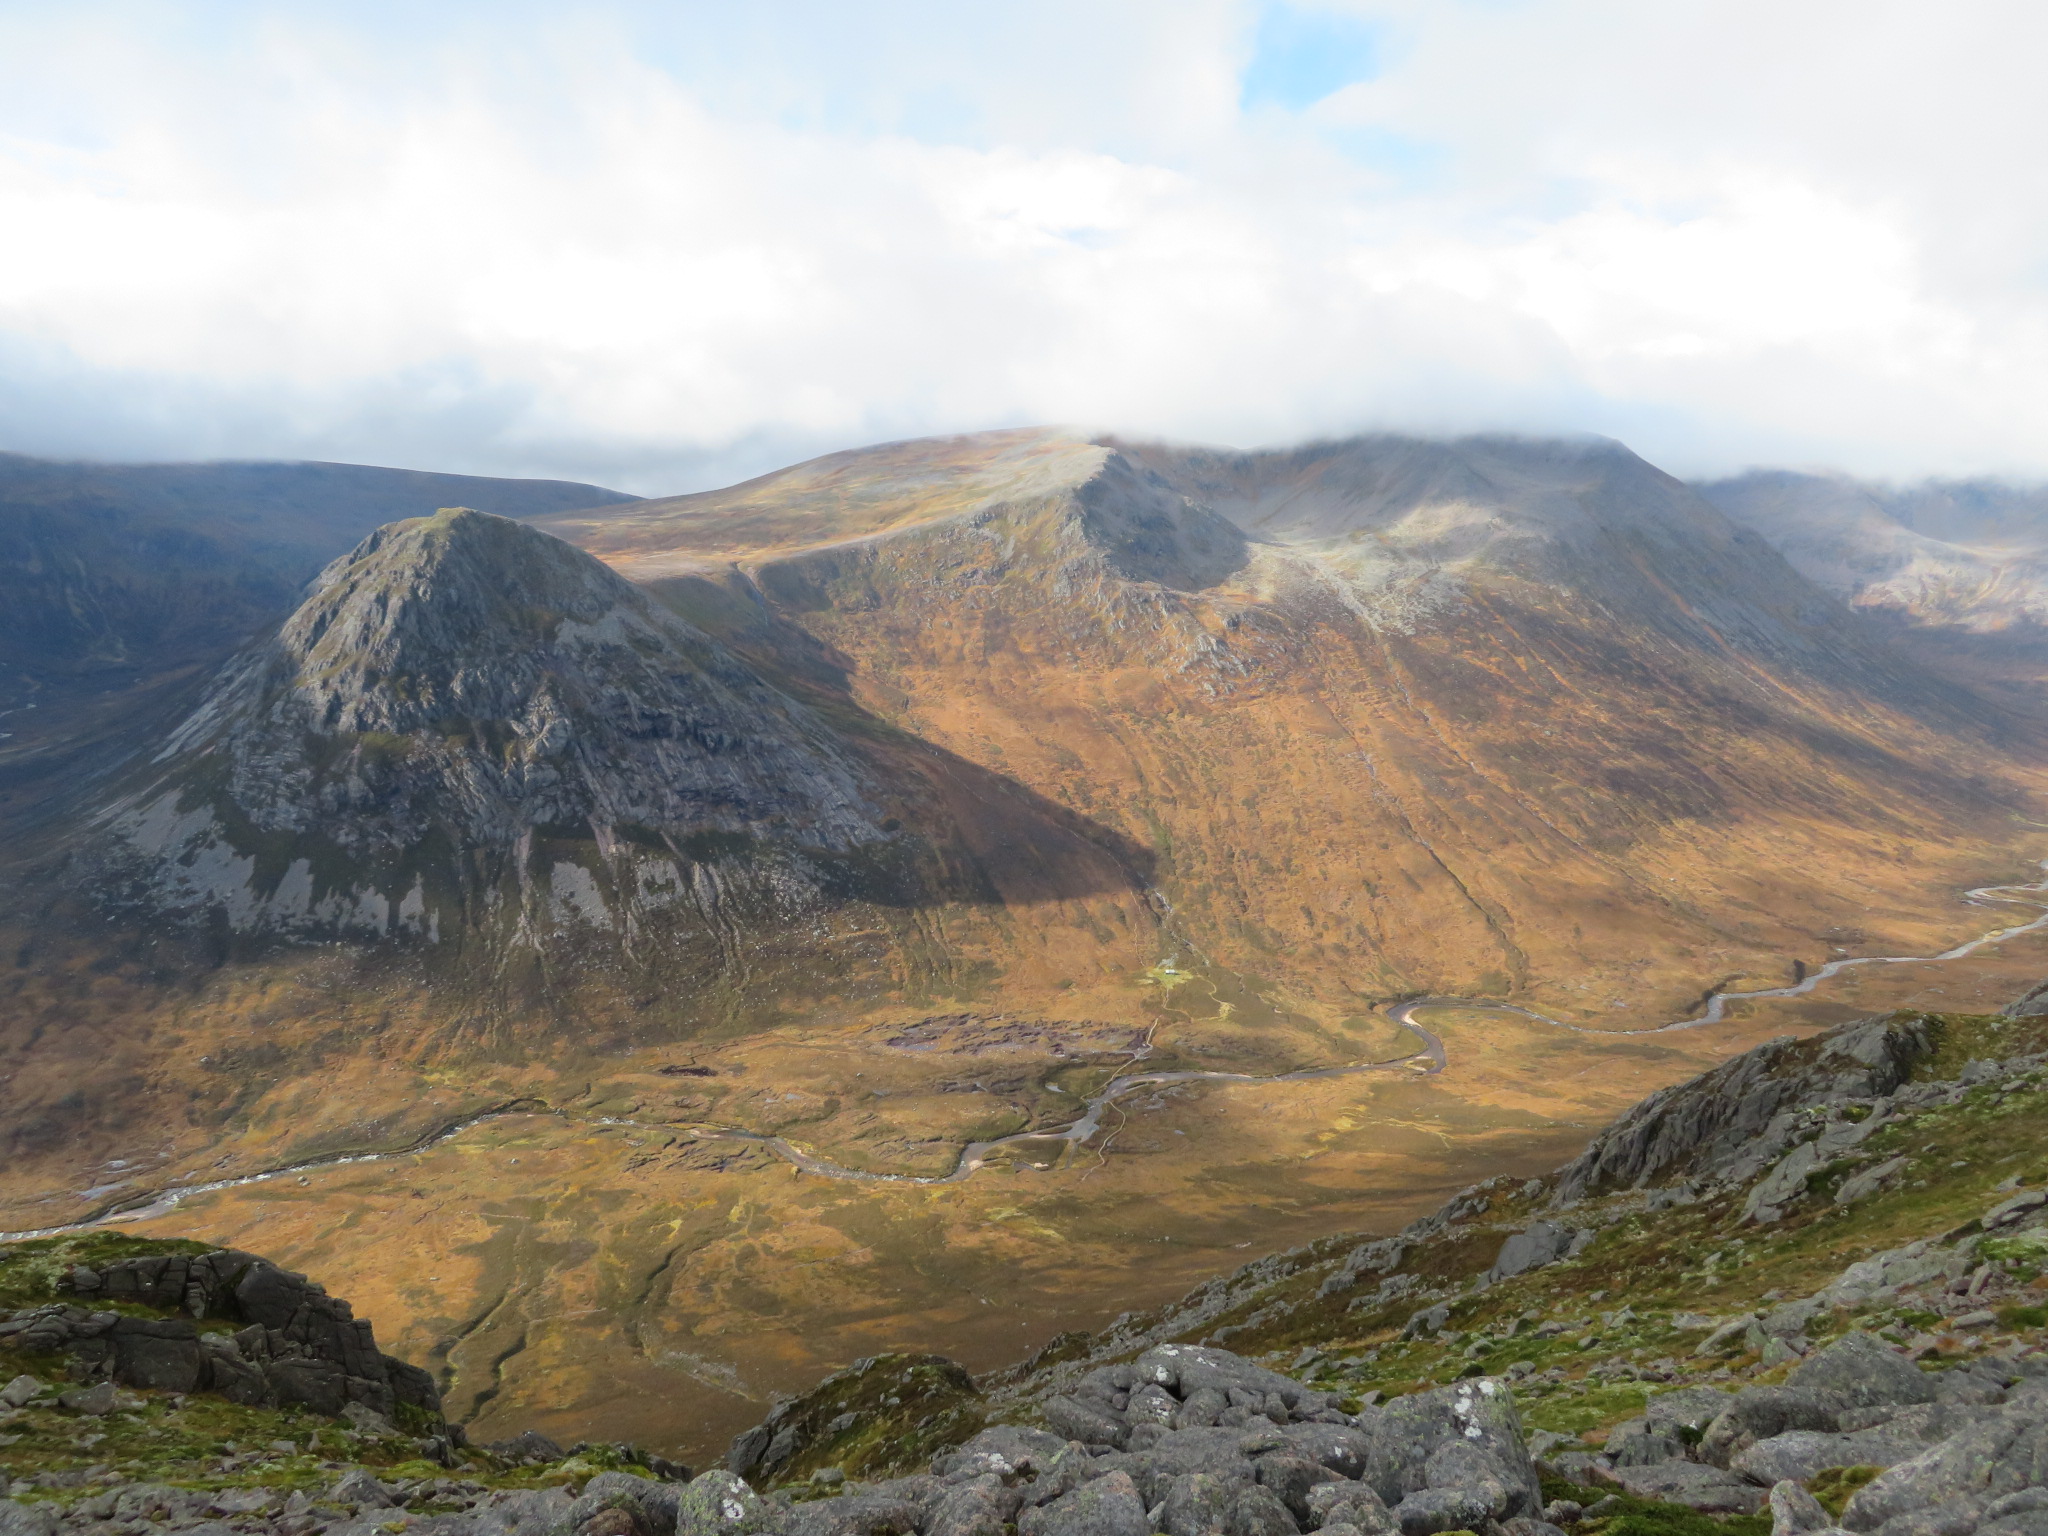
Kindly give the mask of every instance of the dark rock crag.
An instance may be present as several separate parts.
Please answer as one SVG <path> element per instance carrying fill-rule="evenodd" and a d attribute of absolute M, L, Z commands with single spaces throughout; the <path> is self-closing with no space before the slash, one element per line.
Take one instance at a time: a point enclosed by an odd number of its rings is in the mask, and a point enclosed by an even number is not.
<path fill-rule="evenodd" d="M 34 1354 L 64 1354 L 72 1378 L 175 1393 L 214 1391 L 237 1403 L 272 1406 L 298 1405 L 334 1417 L 356 1404 L 391 1423 L 404 1418 L 439 1432 L 443 1429 L 439 1394 L 429 1372 L 378 1351 L 371 1323 L 315 1283 L 245 1251 L 223 1250 L 196 1256 L 148 1255 L 115 1260 L 96 1269 L 76 1265 L 63 1280 L 79 1300 L 22 1309 L 0 1324 L 0 1341 Z M 110 1309 L 106 1303 L 137 1303 L 162 1309 L 166 1316 L 147 1317 Z M 245 1325 L 232 1331 L 205 1325 L 222 1320 Z"/>

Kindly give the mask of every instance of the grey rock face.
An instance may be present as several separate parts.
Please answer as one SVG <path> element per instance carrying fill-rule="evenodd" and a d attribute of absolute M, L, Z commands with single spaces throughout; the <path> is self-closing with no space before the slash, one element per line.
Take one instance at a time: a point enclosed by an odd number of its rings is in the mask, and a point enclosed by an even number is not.
<path fill-rule="evenodd" d="M 1319 1484 L 1337 1481 L 1339 1475 L 1308 1457 L 1286 1452 L 1275 1452 L 1259 1458 L 1254 1466 L 1257 1485 L 1269 1489 L 1285 1504 L 1297 1523 L 1306 1521 L 1309 1509 L 1308 1498 L 1311 1490 Z"/>
<path fill-rule="evenodd" d="M 1967 1507 L 1980 1511 L 2000 1498 L 2048 1485 L 2048 1420 L 2029 1407 L 2002 1411 L 1995 1420 L 1966 1431 L 1883 1473 L 1851 1498 L 1842 1523 L 1856 1531 L 1873 1531 L 1903 1517 Z"/>
<path fill-rule="evenodd" d="M 933 1473 L 942 1476 L 994 1474 L 1001 1477 L 1044 1470 L 1065 1448 L 1066 1442 L 1055 1435 L 1019 1426 L 998 1425 L 980 1432 L 957 1449 L 934 1458 Z"/>
<path fill-rule="evenodd" d="M 778 1528 L 788 1536 L 913 1536 L 922 1522 L 922 1510 L 913 1502 L 899 1498 L 874 1494 L 856 1494 L 800 1504 L 780 1516 Z"/>
<path fill-rule="evenodd" d="M 1694 1080 L 1654 1093 L 1625 1114 L 1556 1177 L 1556 1199 L 1565 1204 L 1591 1193 L 1684 1176 L 1695 1179 L 1752 1177 L 1783 1151 L 1794 1128 L 1776 1123 L 1782 1109 L 1854 1097 L 1875 1097 L 1891 1093 L 1904 1082 L 1912 1064 L 1932 1051 L 1932 1038 L 1923 1023 L 1874 1020 L 1832 1033 L 1820 1047 L 1804 1049 L 1792 1040 L 1773 1042 L 1736 1058 Z"/>
<path fill-rule="evenodd" d="M 299 1404 L 334 1417 L 356 1403 L 388 1421 L 402 1402 L 439 1417 L 439 1396 L 429 1373 L 378 1351 L 370 1322 L 355 1318 L 348 1303 L 328 1295 L 323 1288 L 245 1251 L 221 1250 L 201 1255 L 142 1255 L 110 1262 L 96 1271 L 73 1270 L 68 1281 L 96 1300 L 140 1302 L 191 1316 L 148 1318 L 54 1306 L 38 1309 L 25 1336 L 39 1338 L 39 1348 L 69 1351 L 92 1370 L 106 1370 L 122 1385 L 174 1392 L 214 1390 L 236 1402 L 272 1406 Z M 234 1334 L 200 1333 L 191 1317 L 231 1319 L 249 1324 Z"/>
<path fill-rule="evenodd" d="M 1369 1485 L 1341 1480 L 1312 1487 L 1308 1495 L 1308 1523 L 1313 1528 L 1324 1528 L 1339 1524 L 1367 1533 L 1392 1533 L 1397 1527 L 1390 1512 Z"/>
<path fill-rule="evenodd" d="M 1645 1411 L 1645 1421 L 1650 1429 L 1663 1432 L 1678 1428 L 1703 1430 L 1731 1405 L 1734 1395 L 1714 1388 L 1693 1386 L 1662 1393 L 1649 1399 Z"/>
<path fill-rule="evenodd" d="M 1047 1403 L 1044 1410 L 1047 1423 L 1056 1435 L 1088 1445 L 1122 1446 L 1128 1438 L 1128 1425 L 1110 1413 L 1070 1397 L 1056 1397 Z"/>
<path fill-rule="evenodd" d="M 389 1488 L 373 1475 L 359 1467 L 343 1475 L 329 1492 L 328 1497 L 333 1503 L 368 1508 L 393 1508 L 398 1502 Z"/>

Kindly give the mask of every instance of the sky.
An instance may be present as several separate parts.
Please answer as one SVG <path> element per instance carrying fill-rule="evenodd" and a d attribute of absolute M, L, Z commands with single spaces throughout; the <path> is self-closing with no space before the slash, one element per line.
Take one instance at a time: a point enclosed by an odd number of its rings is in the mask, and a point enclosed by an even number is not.
<path fill-rule="evenodd" d="M 644 494 L 703 488 L 861 442 L 1043 422 L 1248 447 L 1372 430 L 1605 433 L 1687 477 L 1780 463 L 1903 480 L 1928 475 L 2048 475 L 2048 90 L 2048 8 L 2033 0 L 1085 0 L 723 0 L 121 4 L 0 0 L 0 450 L 114 459 L 315 458 L 586 480 Z"/>

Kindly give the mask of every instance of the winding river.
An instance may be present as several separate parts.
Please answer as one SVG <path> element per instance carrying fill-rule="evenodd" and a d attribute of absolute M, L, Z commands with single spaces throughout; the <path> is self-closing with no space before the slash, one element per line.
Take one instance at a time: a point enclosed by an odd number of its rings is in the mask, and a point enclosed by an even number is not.
<path fill-rule="evenodd" d="M 525 1114 L 549 1114 L 575 1123 L 637 1129 L 700 1140 L 725 1140 L 759 1145 L 805 1173 L 850 1182 L 931 1186 L 960 1183 L 976 1175 L 1002 1147 L 1062 1142 L 1061 1152 L 1085 1144 L 1101 1130 L 1104 1113 L 1119 1101 L 1142 1090 L 1196 1082 L 1266 1085 L 1389 1071 L 1437 1074 L 1449 1065 L 1442 1040 L 1415 1020 L 1414 1013 L 1431 1007 L 1507 1013 L 1587 1035 L 1630 1036 L 1694 1029 L 1722 1022 L 1729 1002 L 1804 996 L 1827 979 L 1858 966 L 1954 961 L 1985 947 L 2048 926 L 2048 878 L 2036 884 L 1976 888 L 1965 893 L 1964 901 L 1977 906 L 2006 903 L 2035 907 L 2039 915 L 2024 923 L 2004 926 L 1933 956 L 1858 956 L 1829 962 L 1791 986 L 1713 993 L 1698 1015 L 1641 1029 L 1610 1030 L 1559 1020 L 1510 1003 L 1438 995 L 1406 1000 L 1387 1009 L 1388 1018 L 1420 1041 L 1418 1052 L 1391 1060 L 1303 1070 L 1269 1076 L 1200 1070 L 1134 1071 L 1153 1051 L 1149 1038 L 1098 1092 L 1082 1101 L 1082 1114 L 1064 1126 L 1031 1130 L 964 1146 L 952 1171 L 941 1175 L 884 1174 L 845 1167 L 813 1155 L 783 1137 L 721 1127 L 695 1128 L 606 1117 L 575 1117 L 534 1100 L 515 1101 L 460 1119 L 405 1147 L 397 1149 L 328 1154 L 237 1177 L 170 1187 L 135 1196 L 79 1222 L 28 1231 L 0 1232 L 0 1242 L 29 1240 L 163 1216 L 193 1196 L 269 1182 L 318 1170 L 416 1156 L 485 1122 Z"/>

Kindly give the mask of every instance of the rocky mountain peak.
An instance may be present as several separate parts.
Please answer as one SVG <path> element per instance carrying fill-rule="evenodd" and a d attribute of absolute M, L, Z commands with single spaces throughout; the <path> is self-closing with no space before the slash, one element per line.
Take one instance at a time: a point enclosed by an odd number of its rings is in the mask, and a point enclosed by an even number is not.
<path fill-rule="evenodd" d="M 705 860 L 763 861 L 803 848 L 836 853 L 885 839 L 864 770 L 825 725 L 695 628 L 578 549 L 521 524 L 458 507 L 382 529 L 326 569 L 286 624 L 232 663 L 155 759 L 156 776 L 108 817 L 135 896 L 155 906 L 224 911 L 233 927 L 389 932 L 396 924 L 434 935 L 459 914 L 467 926 L 503 916 L 527 937 L 568 927 L 617 928 L 630 912 L 675 899 Z"/>
<path fill-rule="evenodd" d="M 295 663 L 294 691 L 311 704 L 319 728 L 405 732 L 429 728 L 505 701 L 476 698 L 479 687 L 498 694 L 511 680 L 507 668 L 530 679 L 555 651 L 585 649 L 583 631 L 612 620 L 612 633 L 658 644 L 661 639 L 695 644 L 672 619 L 663 622 L 626 582 L 579 551 L 520 523 L 463 508 L 444 508 L 434 515 L 382 527 L 320 573 L 307 600 L 281 628 L 278 647 Z"/>

